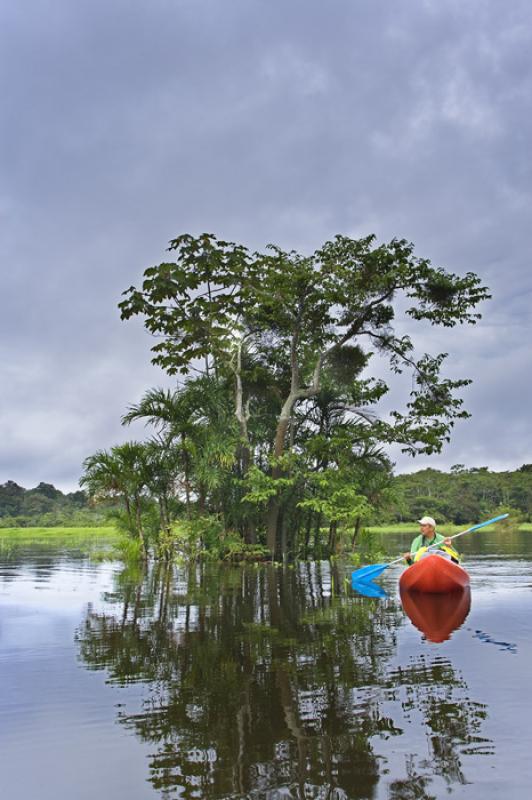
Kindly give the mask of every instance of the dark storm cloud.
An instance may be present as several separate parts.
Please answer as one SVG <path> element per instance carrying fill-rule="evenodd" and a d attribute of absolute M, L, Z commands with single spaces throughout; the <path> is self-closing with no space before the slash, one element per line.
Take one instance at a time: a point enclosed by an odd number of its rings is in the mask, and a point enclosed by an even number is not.
<path fill-rule="evenodd" d="M 20 4 L 0 3 L 2 117 L 0 207 L 2 265 L 0 435 L 0 481 L 11 477 L 27 485 L 42 479 L 74 486 L 85 454 L 139 432 L 121 430 L 118 417 L 150 385 L 169 381 L 147 363 L 149 343 L 139 324 L 119 322 L 116 307 L 120 294 L 148 265 L 162 260 L 166 240 L 180 232 L 209 230 L 258 248 L 270 241 L 308 251 L 337 232 L 413 239 L 420 254 L 455 271 L 475 270 L 494 290 L 480 327 L 449 336 L 426 330 L 421 348 L 450 351 L 449 372 L 475 378 L 465 397 L 474 418 L 458 426 L 454 441 L 434 464 L 466 463 L 510 467 L 531 459 L 529 414 L 531 295 L 528 236 L 531 220 L 531 10 L 529 4 L 444 0 L 401 2 L 236 1 L 71 2 L 32 0 Z"/>

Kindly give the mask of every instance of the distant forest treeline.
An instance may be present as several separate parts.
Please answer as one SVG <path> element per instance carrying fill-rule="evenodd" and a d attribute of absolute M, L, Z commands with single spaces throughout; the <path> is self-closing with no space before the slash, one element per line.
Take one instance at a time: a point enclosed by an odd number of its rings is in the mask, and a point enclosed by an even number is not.
<path fill-rule="evenodd" d="M 90 504 L 86 493 L 80 490 L 65 494 L 51 484 L 42 482 L 32 489 L 26 489 L 9 479 L 6 483 L 0 485 L 0 528 L 14 527 L 97 526 L 105 524 L 110 510 L 110 505 L 96 507 Z"/>
<path fill-rule="evenodd" d="M 456 465 L 447 473 L 432 469 L 425 469 L 414 473 L 395 476 L 392 481 L 395 507 L 383 514 L 380 521 L 387 522 L 414 520 L 425 514 L 430 514 L 439 522 L 450 522 L 460 525 L 477 522 L 491 517 L 496 510 L 513 511 L 512 518 L 515 522 L 532 522 L 532 464 L 525 464 L 515 471 L 493 472 L 486 467 L 466 469 L 463 465 Z"/>
<path fill-rule="evenodd" d="M 425 514 L 433 515 L 439 523 L 450 522 L 460 525 L 480 521 L 489 517 L 498 509 L 512 509 L 514 520 L 532 522 L 532 464 L 526 464 L 514 471 L 494 472 L 485 467 L 467 469 L 462 465 L 455 465 L 448 473 L 433 469 L 426 469 L 413 473 L 394 476 L 391 482 L 391 503 L 389 495 L 385 508 L 377 509 L 374 518 L 365 520 L 366 524 L 385 524 L 414 520 Z M 37 487 L 28 490 L 11 481 L 0 485 L 0 527 L 96 526 L 105 524 L 116 506 L 109 502 L 96 505 L 90 502 L 85 492 L 81 490 L 65 494 L 50 484 L 41 482 Z"/>

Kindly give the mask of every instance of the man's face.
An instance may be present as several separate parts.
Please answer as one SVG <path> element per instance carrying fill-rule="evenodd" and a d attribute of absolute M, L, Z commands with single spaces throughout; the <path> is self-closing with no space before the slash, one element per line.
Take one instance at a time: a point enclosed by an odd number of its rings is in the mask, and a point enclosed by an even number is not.
<path fill-rule="evenodd" d="M 425 524 L 421 525 L 420 526 L 420 531 L 423 535 L 424 537 L 428 539 L 432 539 L 434 535 L 434 529 L 431 525 Z"/>

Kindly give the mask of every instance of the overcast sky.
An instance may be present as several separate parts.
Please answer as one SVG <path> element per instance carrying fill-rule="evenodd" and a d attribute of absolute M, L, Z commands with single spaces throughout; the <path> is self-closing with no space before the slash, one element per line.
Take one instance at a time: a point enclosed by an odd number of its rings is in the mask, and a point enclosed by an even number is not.
<path fill-rule="evenodd" d="M 532 4 L 527 0 L 251 0 L 0 0 L 0 79 L 1 83 L 0 198 L 1 309 L 0 322 L 0 482 L 11 479 L 29 488 L 43 479 L 65 489 L 76 488 L 84 456 L 144 432 L 120 428 L 120 414 L 150 386 L 172 384 L 162 371 L 149 365 L 149 339 L 140 321 L 120 322 L 117 307 L 122 290 L 138 282 L 144 269 L 164 259 L 167 241 L 182 232 L 208 232 L 261 249 L 269 242 L 309 252 L 336 233 L 407 238 L 415 243 L 417 254 L 455 272 L 476 271 L 491 288 L 494 299 L 484 305 L 484 320 L 475 328 L 432 333 L 419 344 L 423 350 L 449 352 L 449 374 L 474 378 L 474 385 L 463 393 L 472 418 L 456 427 L 453 441 L 438 458 L 396 458 L 398 471 L 460 464 L 507 469 L 532 461 L 531 388 L 532 279 L 530 257 L 532 222 Z"/>

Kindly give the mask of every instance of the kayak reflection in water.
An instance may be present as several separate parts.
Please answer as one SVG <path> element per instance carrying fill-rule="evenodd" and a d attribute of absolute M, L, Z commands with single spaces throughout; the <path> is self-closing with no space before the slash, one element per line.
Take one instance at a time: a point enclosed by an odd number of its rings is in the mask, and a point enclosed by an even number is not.
<path fill-rule="evenodd" d="M 471 604 L 471 595 L 469 587 L 445 594 L 434 594 L 403 590 L 400 593 L 403 609 L 415 627 L 422 632 L 429 641 L 440 643 L 449 639 L 452 633 L 462 625 L 467 617 Z"/>

